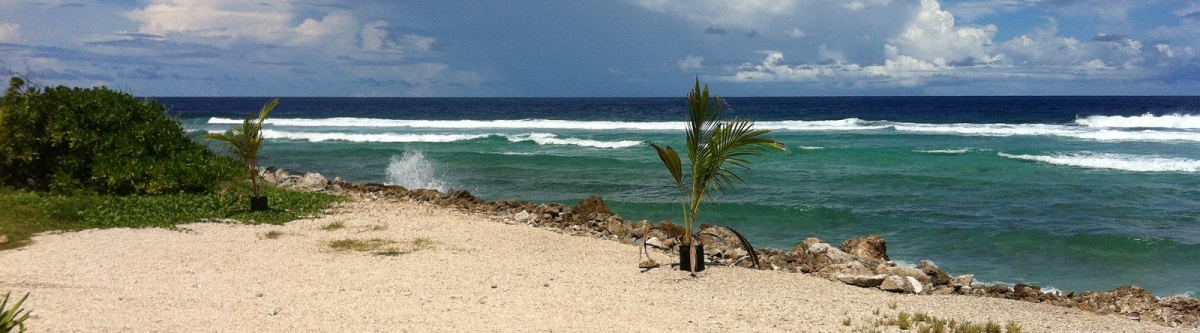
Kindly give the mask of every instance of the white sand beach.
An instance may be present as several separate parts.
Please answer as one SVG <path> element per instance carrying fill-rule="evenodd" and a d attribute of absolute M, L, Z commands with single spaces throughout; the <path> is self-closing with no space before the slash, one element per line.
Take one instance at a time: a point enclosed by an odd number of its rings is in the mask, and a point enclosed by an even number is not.
<path fill-rule="evenodd" d="M 32 311 L 29 332 L 525 332 L 529 331 L 738 332 L 847 332 L 869 326 L 872 321 L 905 312 L 924 312 L 943 319 L 1020 324 L 1026 332 L 1155 332 L 1188 331 L 1049 305 L 982 297 L 902 295 L 844 285 L 804 274 L 714 266 L 695 278 L 665 266 L 645 272 L 638 269 L 639 255 L 635 246 L 587 237 L 576 237 L 522 225 L 509 225 L 435 206 L 408 202 L 362 200 L 342 204 L 322 218 L 293 221 L 282 226 L 205 223 L 185 225 L 183 231 L 159 229 L 123 229 L 89 230 L 37 236 L 31 246 L 0 252 L 0 290 L 31 294 L 24 307 Z M 398 252 L 412 252 L 389 256 L 330 248 L 330 240 L 390 240 Z M 662 252 L 652 254 L 661 263 L 674 262 Z M 413 240 L 434 245 L 412 251 Z M 324 227 L 339 221 L 346 227 L 330 231 Z M 879 326 L 880 331 L 901 331 L 895 326 Z M 283 233 L 276 238 L 266 237 L 272 231 Z"/>

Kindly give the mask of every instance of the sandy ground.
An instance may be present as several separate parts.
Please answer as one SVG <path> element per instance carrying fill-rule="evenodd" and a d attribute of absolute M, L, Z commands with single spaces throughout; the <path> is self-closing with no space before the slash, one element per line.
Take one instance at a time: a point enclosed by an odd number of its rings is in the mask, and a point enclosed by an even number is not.
<path fill-rule="evenodd" d="M 710 268 L 697 279 L 667 268 L 641 272 L 637 247 L 610 241 L 564 235 L 526 226 L 505 224 L 421 204 L 377 201 L 346 203 L 336 213 L 317 219 L 294 221 L 283 226 L 204 223 L 184 226 L 185 232 L 160 229 L 107 229 L 37 236 L 31 246 L 0 252 L 0 292 L 32 293 L 25 306 L 34 314 L 28 322 L 30 332 L 390 332 L 661 331 L 764 332 L 769 331 L 846 332 L 867 327 L 867 322 L 902 312 L 924 311 L 937 317 L 978 322 L 1018 322 L 1026 332 L 1166 332 L 1170 328 L 1040 304 L 977 297 L 900 295 L 848 286 L 800 274 L 721 267 Z M 393 256 L 331 249 L 329 241 L 347 239 L 392 239 L 395 250 L 412 251 L 412 240 L 433 240 L 433 247 Z M 336 221 L 346 227 L 328 232 L 324 227 Z M 674 261 L 661 252 L 653 254 L 660 263 Z M 270 231 L 283 232 L 277 239 L 265 237 Z M 899 331 L 894 325 L 880 330 Z"/>

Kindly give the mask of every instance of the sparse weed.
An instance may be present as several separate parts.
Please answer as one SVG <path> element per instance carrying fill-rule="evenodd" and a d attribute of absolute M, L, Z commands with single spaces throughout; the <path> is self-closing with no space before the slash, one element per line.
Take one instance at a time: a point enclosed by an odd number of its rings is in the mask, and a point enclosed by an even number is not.
<path fill-rule="evenodd" d="M 1006 328 L 1007 333 L 1022 333 L 1023 328 L 1016 322 L 1012 320 L 1008 321 L 1005 328 Z"/>
<path fill-rule="evenodd" d="M 984 332 L 987 333 L 1002 333 L 1002 328 L 999 324 L 989 320 L 989 321 L 984 324 Z"/>
<path fill-rule="evenodd" d="M 277 239 L 283 235 L 284 235 L 284 233 L 280 231 L 276 230 L 272 230 L 265 233 L 264 233 L 263 237 L 267 239 Z"/>
<path fill-rule="evenodd" d="M 968 321 L 961 321 L 953 319 L 947 320 L 935 317 L 924 312 L 910 313 L 901 311 L 893 319 L 886 314 L 880 316 L 880 309 L 875 309 L 874 314 L 881 317 L 872 320 L 868 318 L 863 326 L 859 326 L 856 330 L 862 332 L 878 332 L 882 326 L 885 331 L 887 326 L 894 326 L 903 331 L 914 329 L 920 333 L 1020 333 L 1024 330 L 1014 321 L 1010 321 L 1004 326 L 990 320 L 985 323 L 976 323 Z M 850 319 L 846 318 L 842 323 L 846 326 L 850 326 Z"/>
<path fill-rule="evenodd" d="M 322 229 L 326 231 L 332 231 L 344 228 L 345 226 L 344 222 L 340 221 L 334 221 L 324 226 Z"/>
<path fill-rule="evenodd" d="M 842 324 L 845 326 L 851 326 L 852 324 L 852 319 L 848 317 L 844 319 L 843 318 Z"/>
<path fill-rule="evenodd" d="M 368 229 L 371 231 L 383 231 L 388 229 L 388 225 L 384 224 L 376 224 L 378 225 L 373 225 Z"/>
<path fill-rule="evenodd" d="M 436 246 L 437 242 L 431 238 L 427 237 L 416 237 L 411 241 L 414 251 L 422 250 L 426 249 L 430 249 Z"/>
<path fill-rule="evenodd" d="M 907 330 L 911 328 L 912 324 L 910 320 L 910 315 L 906 312 L 900 312 L 896 320 L 896 326 L 902 330 Z"/>
<path fill-rule="evenodd" d="M 394 244 L 396 242 L 394 241 L 377 238 L 367 240 L 351 239 L 347 238 L 347 239 L 334 240 L 329 243 L 330 247 L 336 250 L 372 251 L 386 245 Z"/>
<path fill-rule="evenodd" d="M 895 301 L 892 301 L 888 303 L 888 308 L 892 310 L 893 310 L 897 309 L 898 305 L 899 304 Z"/>

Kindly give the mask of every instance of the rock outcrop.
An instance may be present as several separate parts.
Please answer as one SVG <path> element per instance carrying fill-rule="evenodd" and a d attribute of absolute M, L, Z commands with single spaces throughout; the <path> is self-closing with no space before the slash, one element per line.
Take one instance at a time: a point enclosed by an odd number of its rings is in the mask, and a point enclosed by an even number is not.
<path fill-rule="evenodd" d="M 839 248 L 842 251 L 852 255 L 864 258 L 876 259 L 884 261 L 891 261 L 886 252 L 886 242 L 881 236 L 875 235 L 869 235 L 864 237 L 850 239 L 843 242 Z"/>

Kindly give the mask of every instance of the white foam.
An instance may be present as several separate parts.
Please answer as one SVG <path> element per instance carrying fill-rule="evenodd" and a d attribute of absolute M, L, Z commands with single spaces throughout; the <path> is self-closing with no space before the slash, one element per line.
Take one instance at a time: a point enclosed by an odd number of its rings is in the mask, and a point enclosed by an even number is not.
<path fill-rule="evenodd" d="M 1057 165 L 1087 168 L 1120 170 L 1138 172 L 1200 172 L 1200 160 L 1195 160 L 1154 156 L 1146 156 L 1104 153 L 1091 153 L 1087 152 L 1079 153 L 1047 155 L 1020 155 L 1008 154 L 1001 152 L 999 156 L 1013 159 L 1033 161 Z"/>
<path fill-rule="evenodd" d="M 914 150 L 914 152 L 922 153 L 935 154 L 964 154 L 973 150 L 970 148 L 963 148 L 959 149 L 953 149 L 931 150 Z"/>
<path fill-rule="evenodd" d="M 1082 126 L 1101 128 L 1161 128 L 1184 129 L 1200 129 L 1200 115 L 1190 115 L 1176 114 L 1157 116 L 1147 113 L 1140 116 L 1090 116 L 1083 118 L 1076 119 L 1075 123 Z"/>
<path fill-rule="evenodd" d="M 387 185 L 399 185 L 409 189 L 432 189 L 445 192 L 449 189 L 449 185 L 444 181 L 432 161 L 427 160 L 421 151 L 407 151 L 400 157 L 393 156 L 386 170 Z"/>
<path fill-rule="evenodd" d="M 805 150 L 819 150 L 826 149 L 825 147 L 807 146 L 801 146 L 800 149 Z"/>
<path fill-rule="evenodd" d="M 274 118 L 266 120 L 266 124 L 277 126 L 308 127 L 362 127 L 385 128 L 395 127 L 412 128 L 459 129 L 562 129 L 585 130 L 631 130 L 682 131 L 685 127 L 684 122 L 632 122 L 610 121 L 581 121 L 538 119 L 514 120 L 407 120 L 364 118 L 326 118 L 322 119 L 286 118 Z M 208 124 L 240 124 L 242 120 L 213 117 L 208 120 Z"/>
<path fill-rule="evenodd" d="M 946 124 L 869 121 L 853 118 L 837 120 L 804 121 L 800 120 L 756 122 L 756 128 L 778 131 L 807 132 L 820 131 L 843 131 L 847 132 L 893 130 L 900 132 L 939 135 L 980 136 L 1053 136 L 1100 141 L 1145 141 L 1164 142 L 1177 141 L 1200 142 L 1200 132 L 1191 129 L 1200 129 L 1200 116 L 1144 116 L 1160 122 L 1176 121 L 1175 123 L 1150 126 L 1152 121 L 1120 121 L 1095 116 L 1077 120 L 1078 125 L 1032 124 L 1010 124 L 994 123 L 990 124 L 956 123 Z M 512 120 L 409 120 L 358 118 L 291 119 L 285 118 L 267 119 L 267 124 L 271 126 L 299 127 L 352 128 L 358 127 L 486 130 L 490 129 L 611 131 L 618 130 L 665 132 L 684 131 L 684 122 L 579 121 L 540 119 Z M 208 124 L 237 124 L 243 120 L 213 117 L 209 119 Z M 1161 129 L 1130 130 L 1145 127 Z M 1130 120 L 1137 117 L 1124 117 Z"/>
<path fill-rule="evenodd" d="M 506 135 L 507 139 L 512 142 L 524 142 L 531 141 L 541 145 L 573 145 L 587 147 L 615 149 L 633 147 L 643 144 L 643 142 L 630 140 L 614 141 L 602 141 L 574 138 L 561 138 L 554 134 L 548 133 L 529 133 L 531 134 L 511 135 Z"/>
<path fill-rule="evenodd" d="M 438 143 L 462 141 L 484 138 L 490 136 L 485 134 L 476 135 L 456 134 L 396 134 L 392 133 L 372 134 L 365 134 L 330 132 L 294 132 L 263 129 L 263 138 L 274 139 L 306 140 L 311 142 L 330 141 L 371 142 L 425 142 Z"/>

